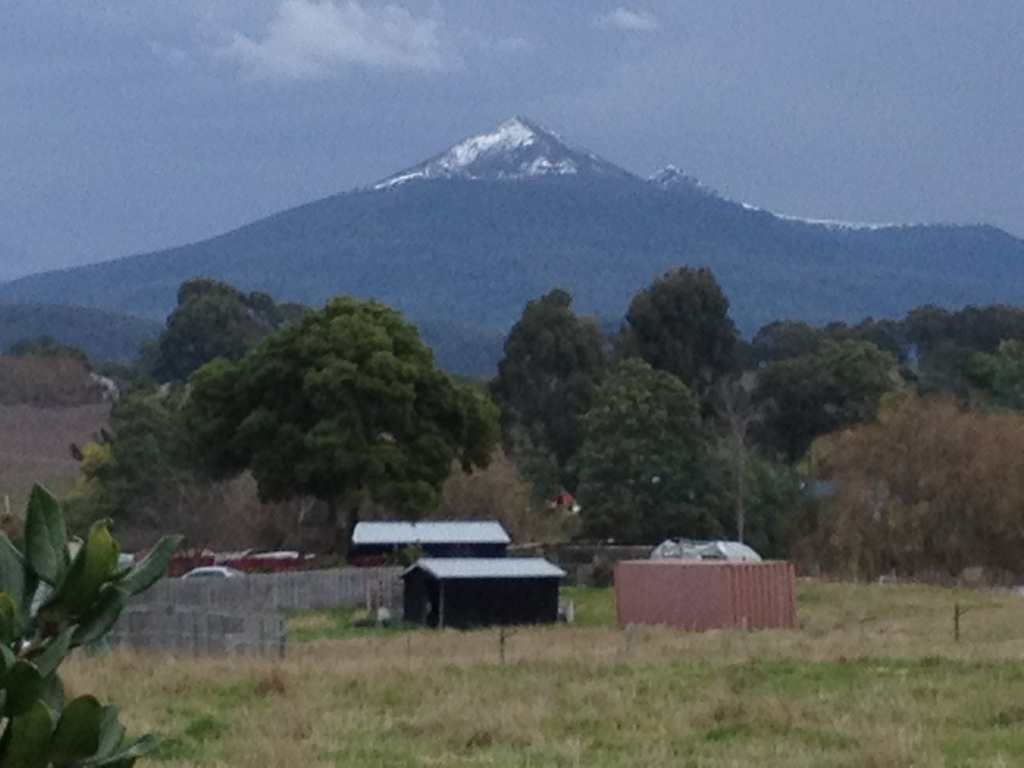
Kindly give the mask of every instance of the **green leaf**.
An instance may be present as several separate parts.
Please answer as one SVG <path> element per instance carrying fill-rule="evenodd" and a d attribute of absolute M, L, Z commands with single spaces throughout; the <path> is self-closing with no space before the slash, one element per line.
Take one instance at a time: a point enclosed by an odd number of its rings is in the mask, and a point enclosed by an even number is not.
<path fill-rule="evenodd" d="M 8 644 L 18 636 L 18 629 L 19 621 L 17 604 L 11 594 L 5 592 L 0 592 L 0 643 L 4 644 Z"/>
<path fill-rule="evenodd" d="M 70 650 L 74 633 L 76 629 L 73 625 L 53 639 L 43 648 L 41 652 L 32 659 L 41 677 L 47 677 L 55 672 Z"/>
<path fill-rule="evenodd" d="M 128 742 L 123 743 L 111 754 L 103 758 L 91 759 L 82 763 L 83 768 L 119 768 L 125 765 L 131 765 L 135 759 L 152 753 L 159 747 L 160 741 L 155 735 L 146 734 Z"/>
<path fill-rule="evenodd" d="M 62 575 L 68 564 L 67 535 L 63 513 L 60 504 L 56 498 L 37 483 L 32 490 L 26 515 L 25 532 L 26 553 L 29 566 L 36 575 L 50 584 L 56 584 Z"/>
<path fill-rule="evenodd" d="M 8 645 L 0 642 L 0 681 L 3 677 L 17 662 L 17 658 L 14 653 Z"/>
<path fill-rule="evenodd" d="M 176 550 L 183 537 L 177 535 L 162 537 L 146 556 L 143 561 L 126 572 L 121 582 L 121 587 L 131 595 L 137 594 L 147 589 L 164 576 Z"/>
<path fill-rule="evenodd" d="M 50 762 L 56 765 L 61 765 L 75 761 L 83 760 L 95 754 L 99 748 L 101 727 L 104 715 L 103 708 L 95 697 L 89 696 L 82 696 L 73 700 L 66 705 L 50 741 Z"/>
<path fill-rule="evenodd" d="M 0 684 L 7 692 L 7 697 L 5 713 L 8 717 L 17 716 L 29 710 L 39 698 L 42 687 L 42 681 L 38 670 L 33 664 L 19 659 L 7 673 Z"/>
<path fill-rule="evenodd" d="M 25 567 L 24 558 L 11 541 L 5 534 L 0 533 L 0 589 L 12 595 L 17 602 L 24 601 L 26 592 Z"/>
<path fill-rule="evenodd" d="M 48 764 L 47 748 L 53 731 L 53 723 L 50 711 L 42 701 L 37 699 L 21 714 L 13 718 L 8 725 L 11 731 L 11 735 L 0 758 L 0 768 L 45 768 Z"/>
<path fill-rule="evenodd" d="M 97 765 L 109 759 L 117 759 L 112 757 L 124 741 L 125 730 L 119 721 L 118 714 L 118 709 L 116 705 L 107 705 L 102 708 L 102 716 L 99 731 L 98 747 L 95 754 L 87 764 L 92 765 Z"/>
<path fill-rule="evenodd" d="M 107 585 L 100 593 L 99 597 L 87 613 L 81 619 L 72 639 L 73 646 L 88 645 L 97 641 L 106 635 L 117 620 L 127 603 L 128 593 L 123 588 Z"/>
<path fill-rule="evenodd" d="M 41 700 L 54 712 L 61 712 L 65 704 L 66 698 L 62 683 L 57 675 L 54 673 L 43 678 L 40 696 Z"/>
<path fill-rule="evenodd" d="M 91 528 L 86 541 L 79 549 L 56 590 L 44 609 L 46 614 L 56 617 L 76 617 L 88 609 L 98 596 L 100 589 L 116 568 L 120 547 L 109 531 L 110 520 L 96 522 Z"/>

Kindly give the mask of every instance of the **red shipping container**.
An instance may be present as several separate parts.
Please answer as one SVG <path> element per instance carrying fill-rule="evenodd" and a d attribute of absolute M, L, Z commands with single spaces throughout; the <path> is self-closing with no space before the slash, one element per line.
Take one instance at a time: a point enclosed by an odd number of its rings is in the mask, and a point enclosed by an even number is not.
<path fill-rule="evenodd" d="M 794 627 L 796 622 L 795 597 L 795 572 L 792 563 L 779 561 L 761 562 L 736 562 L 678 559 L 620 561 L 615 565 L 614 580 L 618 622 L 621 627 L 630 624 L 659 624 L 694 629 L 729 627 Z"/>

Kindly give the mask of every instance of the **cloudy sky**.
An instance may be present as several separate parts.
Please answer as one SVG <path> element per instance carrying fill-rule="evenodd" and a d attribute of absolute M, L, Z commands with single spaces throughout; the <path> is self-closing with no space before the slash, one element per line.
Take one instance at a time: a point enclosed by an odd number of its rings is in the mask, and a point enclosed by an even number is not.
<path fill-rule="evenodd" d="M 518 113 L 643 176 L 672 162 L 729 197 L 787 214 L 861 221 L 989 222 L 1024 237 L 1024 4 L 1017 0 L 773 0 L 640 0 L 569 2 L 562 0 L 247 0 L 37 0 L 6 4 L 0 32 L 0 279 L 58 266 L 95 261 L 199 240 L 283 209 L 380 179 Z"/>

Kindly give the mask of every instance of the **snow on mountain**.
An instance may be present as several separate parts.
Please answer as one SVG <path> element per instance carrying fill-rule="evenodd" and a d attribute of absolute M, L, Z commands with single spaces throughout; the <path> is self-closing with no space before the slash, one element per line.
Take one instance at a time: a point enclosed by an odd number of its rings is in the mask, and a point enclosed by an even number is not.
<path fill-rule="evenodd" d="M 648 181 L 664 190 L 673 190 L 686 189 L 696 191 L 710 196 L 719 197 L 717 191 L 705 185 L 698 179 L 685 173 L 673 165 L 668 165 L 648 178 Z"/>
<path fill-rule="evenodd" d="M 773 212 L 747 203 L 739 203 L 745 210 L 767 214 L 781 220 L 823 227 L 833 230 L 876 230 L 891 229 L 917 226 L 913 224 L 908 224 L 885 222 L 855 222 L 832 219 L 811 218 Z"/>
<path fill-rule="evenodd" d="M 372 185 L 371 189 L 378 190 L 393 188 L 411 181 L 446 179 L 481 180 L 513 180 L 549 176 L 599 177 L 637 180 L 637 176 L 585 150 L 570 146 L 555 133 L 523 117 L 514 117 L 502 123 L 493 130 L 466 138 L 432 159 L 402 171 Z M 671 164 L 648 178 L 648 182 L 667 192 L 690 192 L 722 199 L 717 191 Z M 776 213 L 745 203 L 737 203 L 747 210 L 771 215 L 777 219 L 824 227 L 833 230 L 876 230 L 905 226 L 899 224 L 850 222 L 837 220 L 808 218 Z"/>
<path fill-rule="evenodd" d="M 458 143 L 445 152 L 421 164 L 400 172 L 373 185 L 373 189 L 387 189 L 415 180 L 450 179 L 485 180 L 505 180 L 547 176 L 568 176 L 633 177 L 630 173 L 585 150 L 570 147 L 554 133 L 524 118 L 516 117 L 501 124 L 493 131 L 473 136 Z"/>

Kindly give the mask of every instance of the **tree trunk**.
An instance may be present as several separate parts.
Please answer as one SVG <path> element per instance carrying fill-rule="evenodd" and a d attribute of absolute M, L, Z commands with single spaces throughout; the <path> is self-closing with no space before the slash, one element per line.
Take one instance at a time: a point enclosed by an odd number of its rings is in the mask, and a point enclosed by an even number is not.
<path fill-rule="evenodd" d="M 737 440 L 736 457 L 736 517 L 737 539 L 740 543 L 744 543 L 745 527 L 745 508 L 744 504 L 745 488 L 745 478 L 746 460 L 745 453 L 741 442 Z"/>
<path fill-rule="evenodd" d="M 327 502 L 329 515 L 334 531 L 334 539 L 332 547 L 332 553 L 347 558 L 350 548 L 355 526 L 359 520 L 359 506 L 347 506 L 343 501 L 331 497 Z"/>

